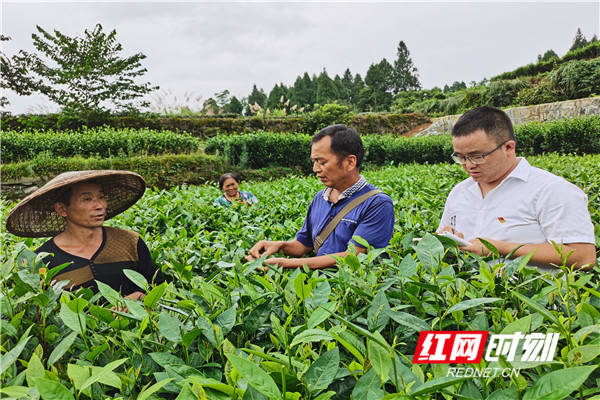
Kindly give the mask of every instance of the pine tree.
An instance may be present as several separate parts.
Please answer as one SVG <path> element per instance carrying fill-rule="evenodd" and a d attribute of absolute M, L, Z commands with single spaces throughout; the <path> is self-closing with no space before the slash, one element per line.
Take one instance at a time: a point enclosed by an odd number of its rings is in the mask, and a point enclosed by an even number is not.
<path fill-rule="evenodd" d="M 371 64 L 366 74 L 365 81 L 368 91 L 361 91 L 361 105 L 363 109 L 367 108 L 372 111 L 379 111 L 388 110 L 393 100 L 392 92 L 394 87 L 393 74 L 394 70 L 390 63 L 385 58 L 377 64 Z"/>
<path fill-rule="evenodd" d="M 559 58 L 559 56 L 551 49 L 549 50 L 548 50 L 542 55 L 538 55 L 537 58 L 538 63 L 548 61 L 555 58 Z"/>
<path fill-rule="evenodd" d="M 239 114 L 241 115 L 243 111 L 243 106 L 241 102 L 236 98 L 238 97 L 233 96 L 230 101 L 226 106 L 225 104 L 224 110 L 226 113 L 235 114 Z"/>
<path fill-rule="evenodd" d="M 339 75 L 335 74 L 337 75 L 334 78 L 334 83 L 336 87 L 338 94 L 338 99 L 336 100 L 340 100 L 344 102 L 348 102 L 349 100 L 349 93 L 347 89 Z"/>
<path fill-rule="evenodd" d="M 334 102 L 339 96 L 336 85 L 332 79 L 328 76 L 327 72 L 324 68 L 316 81 L 316 103 L 322 105 Z"/>
<path fill-rule="evenodd" d="M 580 28 L 578 28 L 572 45 L 569 51 L 575 50 L 584 47 L 588 44 L 588 42 L 585 37 L 582 33 Z"/>
<path fill-rule="evenodd" d="M 403 41 L 400 41 L 397 48 L 397 57 L 394 63 L 393 72 L 393 94 L 397 94 L 398 92 L 412 90 L 417 90 L 421 88 L 418 77 L 418 70 L 414 65 L 407 47 Z"/>
<path fill-rule="evenodd" d="M 365 88 L 365 84 L 360 74 L 358 72 L 354 77 L 353 82 L 350 99 L 351 103 L 355 106 L 358 106 L 360 97 L 360 93 L 363 88 Z"/>

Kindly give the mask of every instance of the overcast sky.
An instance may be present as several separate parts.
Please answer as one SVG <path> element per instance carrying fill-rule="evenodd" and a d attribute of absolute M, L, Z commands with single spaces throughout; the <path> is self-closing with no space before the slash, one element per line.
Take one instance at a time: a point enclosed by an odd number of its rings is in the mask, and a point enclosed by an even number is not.
<path fill-rule="evenodd" d="M 203 100 L 224 89 L 239 97 L 248 96 L 254 83 L 268 92 L 277 82 L 292 86 L 296 77 L 306 71 L 317 75 L 324 67 L 332 78 L 348 69 L 364 77 L 369 65 L 384 58 L 393 63 L 397 44 L 401 39 L 406 43 L 425 89 L 457 81 L 478 81 L 535 61 L 538 55 L 551 48 L 562 57 L 568 50 L 579 26 L 587 39 L 600 34 L 600 2 L 538 2 L 534 3 L 480 2 L 476 3 L 341 2 L 330 3 L 236 2 L 201 3 L 117 2 L 25 3 L 2 0 L 2 33 L 11 37 L 11 41 L 2 43 L 5 54 L 12 55 L 21 49 L 33 50 L 31 36 L 37 24 L 47 30 L 56 29 L 70 36 L 81 35 L 85 29 L 101 23 L 106 31 L 117 29 L 117 38 L 123 45 L 125 56 L 140 52 L 147 56 L 143 63 L 148 70 L 144 80 L 160 86 L 164 104 L 183 104 L 185 94 L 192 98 L 187 103 L 198 109 Z M 11 103 L 7 109 L 15 113 L 55 109 L 43 96 L 19 97 L 7 92 Z M 156 104 L 157 96 L 148 98 Z"/>

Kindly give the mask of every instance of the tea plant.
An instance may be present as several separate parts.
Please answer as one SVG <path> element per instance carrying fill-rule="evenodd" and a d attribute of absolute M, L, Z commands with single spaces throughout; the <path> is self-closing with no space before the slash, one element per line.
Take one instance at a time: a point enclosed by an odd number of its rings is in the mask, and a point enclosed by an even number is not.
<path fill-rule="evenodd" d="M 32 251 L 42 240 L 20 239 L 3 232 L 0 278 L 1 344 L 1 392 L 3 397 L 55 399 L 153 398 L 188 399 L 528 399 L 591 398 L 600 394 L 600 287 L 597 267 L 589 273 L 575 272 L 562 265 L 554 277 L 527 266 L 528 257 L 492 260 L 461 253 L 450 241 L 427 234 L 436 229 L 448 191 L 465 176 L 457 165 L 408 165 L 364 172 L 368 180 L 392 196 L 396 212 L 395 234 L 389 247 L 338 259 L 337 269 L 314 271 L 304 269 L 259 271 L 260 261 L 246 262 L 243 257 L 258 239 L 289 239 L 300 228 L 310 200 L 322 186 L 315 178 L 290 178 L 246 185 L 261 201 L 252 207 L 237 205 L 225 210 L 211 205 L 220 192 L 212 185 L 148 192 L 135 206 L 108 223 L 133 229 L 144 237 L 158 266 L 170 277 L 170 282 L 155 286 L 131 271 L 129 278 L 148 293 L 141 303 L 125 299 L 103 284 L 96 295 L 88 290 L 69 292 L 51 280 L 57 271 L 47 271 Z M 553 363 L 483 362 L 475 367 L 520 367 L 519 376 L 469 378 L 448 376 L 448 364 L 411 364 L 419 331 L 423 330 L 485 330 L 495 333 L 559 332 L 560 339 Z M 600 245 L 600 156 L 550 156 L 530 158 L 530 162 L 565 177 L 587 192 L 597 240 Z M 2 204 L 3 217 L 12 205 Z M 424 237 L 417 245 L 411 239 L 417 236 Z"/>

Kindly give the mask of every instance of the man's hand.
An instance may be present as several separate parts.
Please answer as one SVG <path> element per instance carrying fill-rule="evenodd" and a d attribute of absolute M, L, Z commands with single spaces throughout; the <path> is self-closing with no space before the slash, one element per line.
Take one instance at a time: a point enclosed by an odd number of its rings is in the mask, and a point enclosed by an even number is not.
<path fill-rule="evenodd" d="M 470 241 L 471 245 L 472 246 L 464 246 L 458 248 L 463 251 L 467 251 L 473 253 L 477 255 L 484 256 L 491 254 L 490 250 L 477 238 Z M 489 239 L 484 239 L 487 241 L 491 243 Z M 461 233 L 461 237 L 463 237 L 462 235 Z"/>
<path fill-rule="evenodd" d="M 134 300 L 143 300 L 145 293 L 144 293 L 140 291 L 136 291 L 132 293 L 124 297 Z"/>
<path fill-rule="evenodd" d="M 280 257 L 272 257 L 274 258 L 266 259 L 264 262 L 267 264 L 274 266 L 280 266 L 284 268 L 289 267 L 291 267 L 291 259 Z"/>
<path fill-rule="evenodd" d="M 247 261 L 251 261 L 257 258 L 264 256 L 269 256 L 279 251 L 285 242 L 281 241 L 271 241 L 261 240 L 252 247 L 249 252 L 249 255 L 245 257 Z"/>
<path fill-rule="evenodd" d="M 464 234 L 454 229 L 454 228 L 450 226 L 446 226 L 437 232 L 439 235 L 439 233 L 448 232 L 460 237 L 464 239 Z"/>

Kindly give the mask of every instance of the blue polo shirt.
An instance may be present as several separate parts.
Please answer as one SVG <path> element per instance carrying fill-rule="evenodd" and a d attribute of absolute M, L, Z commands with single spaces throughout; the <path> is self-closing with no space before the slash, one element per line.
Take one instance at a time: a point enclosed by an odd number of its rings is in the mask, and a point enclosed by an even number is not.
<path fill-rule="evenodd" d="M 317 256 L 346 251 L 350 242 L 362 247 L 351 238 L 356 235 L 364 239 L 372 246 L 376 248 L 382 248 L 387 246 L 393 234 L 394 222 L 395 218 L 392 200 L 388 195 L 381 193 L 371 197 L 348 213 L 340 222 L 318 251 Z M 353 199 L 374 189 L 374 185 L 368 184 L 350 197 L 340 200 L 335 204 L 323 198 L 323 190 L 316 194 L 310 205 L 302 229 L 296 234 L 296 239 L 307 247 L 313 247 L 314 239 L 333 218 Z"/>

